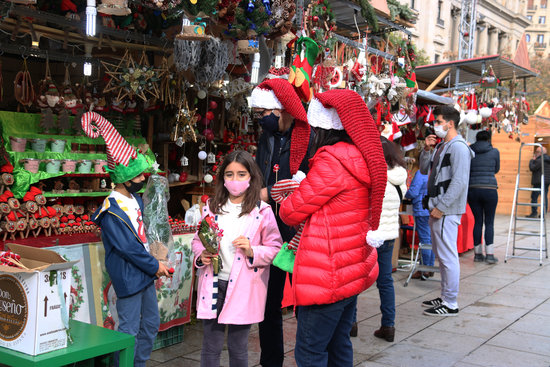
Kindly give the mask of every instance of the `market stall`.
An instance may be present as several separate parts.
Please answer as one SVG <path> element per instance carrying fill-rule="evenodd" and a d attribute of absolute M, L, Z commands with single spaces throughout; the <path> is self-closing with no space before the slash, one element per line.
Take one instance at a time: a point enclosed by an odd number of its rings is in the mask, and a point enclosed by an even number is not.
<path fill-rule="evenodd" d="M 307 106 L 313 94 L 340 87 L 354 90 L 364 98 L 384 136 L 399 143 L 408 158 L 421 148 L 423 136 L 433 121 L 432 105 L 456 103 L 466 110 L 467 98 L 459 95 L 437 96 L 432 88 L 445 82 L 444 78 L 420 76 L 416 48 L 411 42 L 409 29 L 414 24 L 417 14 L 395 0 L 358 1 L 214 0 L 123 1 L 119 0 L 50 2 L 38 0 L 2 1 L 0 12 L 0 250 L 6 242 L 50 248 L 68 260 L 78 261 L 72 268 L 70 318 L 114 329 L 118 323 L 113 307 L 114 294 L 104 267 L 102 241 L 91 217 L 114 187 L 105 169 L 108 148 L 103 139 L 83 130 L 81 115 L 92 110 L 111 122 L 115 130 L 156 168 L 147 175 L 167 202 L 151 212 L 163 214 L 170 232 L 175 273 L 172 281 L 158 280 L 156 284 L 161 316 L 161 332 L 190 321 L 193 287 L 191 240 L 200 220 L 200 208 L 211 195 L 223 156 L 240 148 L 254 155 L 261 129 L 254 120 L 248 100 L 252 89 L 265 78 L 286 78 Z M 179 332 L 173 342 L 182 341 Z"/>

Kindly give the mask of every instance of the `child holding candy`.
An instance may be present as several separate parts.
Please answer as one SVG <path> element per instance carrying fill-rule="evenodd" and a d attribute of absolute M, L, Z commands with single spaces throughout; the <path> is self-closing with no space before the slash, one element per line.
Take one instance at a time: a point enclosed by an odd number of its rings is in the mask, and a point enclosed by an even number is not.
<path fill-rule="evenodd" d="M 198 269 L 197 318 L 203 320 L 204 335 L 201 356 L 201 366 L 219 366 L 226 325 L 228 329 L 228 346 L 230 366 L 248 366 L 248 336 L 251 325 L 263 321 L 269 276 L 269 266 L 281 247 L 282 241 L 273 212 L 270 205 L 260 200 L 260 191 L 262 187 L 262 176 L 251 155 L 245 151 L 234 151 L 226 156 L 219 170 L 214 197 L 209 200 L 203 209 L 203 221 L 193 241 L 192 245 L 195 256 L 195 264 Z"/>

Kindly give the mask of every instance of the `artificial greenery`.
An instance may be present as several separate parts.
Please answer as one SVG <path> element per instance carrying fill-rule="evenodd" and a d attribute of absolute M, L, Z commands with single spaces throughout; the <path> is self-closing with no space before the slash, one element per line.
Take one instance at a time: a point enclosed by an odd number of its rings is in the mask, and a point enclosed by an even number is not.
<path fill-rule="evenodd" d="M 397 0 L 387 0 L 387 4 L 390 11 L 390 15 L 392 20 L 394 20 L 398 17 L 406 21 L 413 22 L 417 20 L 417 15 L 410 9 L 408 5 L 402 4 Z M 361 1 L 367 1 L 363 0 Z"/>
<path fill-rule="evenodd" d="M 336 43 L 336 39 L 327 34 L 336 26 L 335 18 L 330 4 L 328 0 L 320 0 L 312 2 L 311 6 L 311 12 L 309 22 L 311 31 L 310 34 L 312 39 L 318 44 L 321 49 L 327 52 L 332 50 Z"/>
<path fill-rule="evenodd" d="M 215 15 L 217 11 L 216 8 L 219 0 L 199 0 L 194 4 L 188 0 L 184 0 L 182 3 L 188 12 L 195 16 L 201 12 L 207 16 Z"/>
<path fill-rule="evenodd" d="M 271 27 L 269 23 L 270 11 L 261 0 L 242 0 L 239 4 L 235 12 L 235 21 L 227 27 L 229 27 L 227 32 L 230 36 L 241 39 L 251 38 L 257 35 L 265 35 L 269 33 L 271 29 Z"/>
<path fill-rule="evenodd" d="M 370 2 L 370 0 L 359 0 L 359 4 L 361 7 L 361 14 L 362 16 L 366 21 L 373 32 L 377 32 L 379 29 L 378 20 L 374 8 Z"/>

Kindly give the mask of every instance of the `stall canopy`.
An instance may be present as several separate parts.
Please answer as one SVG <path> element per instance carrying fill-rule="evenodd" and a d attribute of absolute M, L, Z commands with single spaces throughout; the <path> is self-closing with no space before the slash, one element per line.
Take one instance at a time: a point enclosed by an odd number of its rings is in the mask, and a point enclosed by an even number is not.
<path fill-rule="evenodd" d="M 448 91 L 459 88 L 465 88 L 479 84 L 483 72 L 491 65 L 496 76 L 502 81 L 509 80 L 514 78 L 514 74 L 517 79 L 524 79 L 537 76 L 538 72 L 515 63 L 511 60 L 498 55 L 492 55 L 468 59 L 452 61 L 416 67 L 416 75 L 418 84 L 435 93 Z"/>

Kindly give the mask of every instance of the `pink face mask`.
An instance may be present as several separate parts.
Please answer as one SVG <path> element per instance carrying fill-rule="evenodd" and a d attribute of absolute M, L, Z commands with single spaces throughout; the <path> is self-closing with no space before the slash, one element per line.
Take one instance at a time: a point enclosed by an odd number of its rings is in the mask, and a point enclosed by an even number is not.
<path fill-rule="evenodd" d="M 242 181 L 234 180 L 224 181 L 224 185 L 232 196 L 238 197 L 244 194 L 248 187 L 249 187 L 249 183 L 250 179 Z"/>

